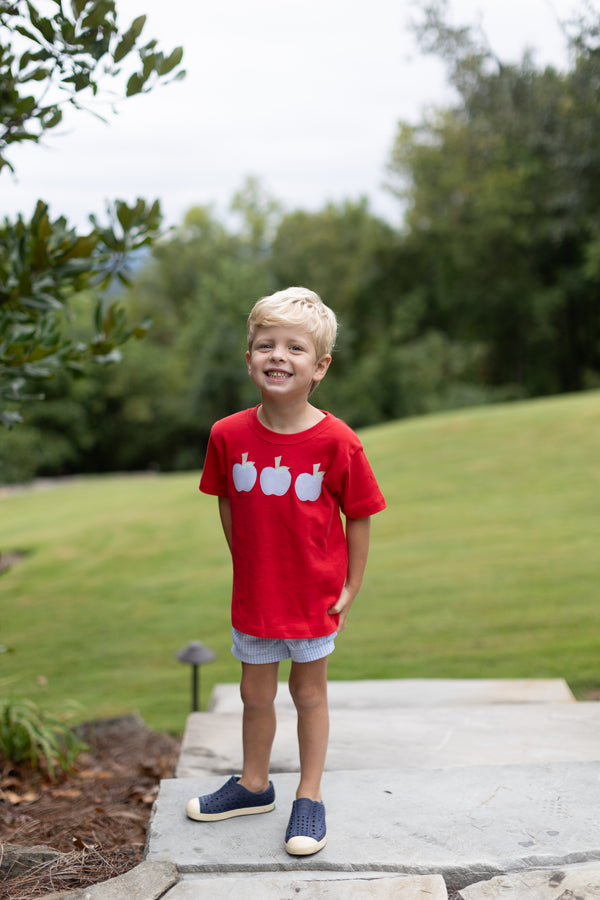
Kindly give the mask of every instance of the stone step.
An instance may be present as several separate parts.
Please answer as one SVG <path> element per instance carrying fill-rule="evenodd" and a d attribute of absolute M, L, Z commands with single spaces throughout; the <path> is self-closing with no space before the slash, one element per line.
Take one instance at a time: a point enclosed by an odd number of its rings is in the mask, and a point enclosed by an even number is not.
<path fill-rule="evenodd" d="M 443 769 L 404 769 L 325 772 L 323 784 L 328 826 L 328 843 L 322 851 L 311 857 L 289 857 L 282 845 L 298 777 L 291 773 L 273 776 L 278 798 L 276 809 L 268 814 L 207 823 L 188 821 L 184 809 L 189 797 L 218 789 L 223 779 L 217 776 L 200 779 L 178 778 L 163 781 L 148 830 L 146 859 L 176 863 L 180 873 L 206 875 L 217 873 L 227 877 L 237 873 L 316 872 L 371 872 L 417 875 L 442 874 L 450 891 L 496 876 L 540 868 L 553 868 L 600 859 L 600 805 L 597 801 L 600 772 L 599 762 L 551 762 L 537 765 L 478 766 Z"/>
<path fill-rule="evenodd" d="M 331 681 L 328 685 L 329 708 L 364 709 L 391 709 L 397 707 L 461 706 L 468 705 L 574 702 L 574 697 L 564 679 L 394 679 L 386 680 Z M 221 683 L 214 686 L 209 707 L 209 712 L 230 713 L 242 712 L 239 684 L 227 684 Z M 279 682 L 276 704 L 277 710 L 294 709 L 286 682 Z"/>
<path fill-rule="evenodd" d="M 352 873 L 322 872 L 272 873 L 250 874 L 246 872 L 235 876 L 183 876 L 177 885 L 166 894 L 164 900 L 229 900 L 240 897 L 246 900 L 281 900 L 286 897 L 298 900 L 398 900 L 447 900 L 448 895 L 442 875 L 410 876 L 398 876 L 373 872 L 357 875 Z"/>
<path fill-rule="evenodd" d="M 534 870 L 516 875 L 498 876 L 488 881 L 476 883 L 461 890 L 461 900 L 538 900 L 600 900 L 600 862 L 586 864 L 567 867 L 562 867 L 558 870 Z"/>
<path fill-rule="evenodd" d="M 334 706 L 331 711 L 331 730 L 326 770 L 440 768 L 480 765 L 508 765 L 538 763 L 597 761 L 600 756 L 600 703 L 547 703 L 449 707 L 348 709 Z M 176 773 L 177 777 L 200 777 L 213 774 L 228 775 L 242 771 L 241 711 L 236 713 L 192 713 L 188 718 Z M 298 772 L 298 755 L 295 713 L 284 708 L 278 711 L 278 726 L 271 759 L 271 772 Z"/>

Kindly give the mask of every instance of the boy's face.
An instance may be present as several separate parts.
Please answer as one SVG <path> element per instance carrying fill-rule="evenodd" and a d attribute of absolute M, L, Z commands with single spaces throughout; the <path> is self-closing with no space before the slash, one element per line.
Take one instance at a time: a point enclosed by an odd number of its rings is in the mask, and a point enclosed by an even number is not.
<path fill-rule="evenodd" d="M 291 399 L 301 397 L 307 398 L 314 382 L 319 382 L 325 375 L 332 358 L 329 354 L 317 361 L 315 348 L 310 332 L 296 326 L 265 326 L 256 329 L 251 349 L 246 355 L 249 376 L 262 393 L 283 399 Z"/>

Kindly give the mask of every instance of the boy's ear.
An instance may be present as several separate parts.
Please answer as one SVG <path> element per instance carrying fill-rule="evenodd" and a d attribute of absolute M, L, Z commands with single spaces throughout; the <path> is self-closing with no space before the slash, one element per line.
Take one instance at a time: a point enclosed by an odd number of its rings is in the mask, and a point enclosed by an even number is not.
<path fill-rule="evenodd" d="M 325 376 L 332 360 L 331 354 L 326 354 L 317 362 L 314 374 L 313 375 L 313 382 L 318 382 L 322 380 Z"/>
<path fill-rule="evenodd" d="M 248 371 L 249 375 L 250 373 L 250 352 L 248 351 L 246 351 L 245 355 Z"/>

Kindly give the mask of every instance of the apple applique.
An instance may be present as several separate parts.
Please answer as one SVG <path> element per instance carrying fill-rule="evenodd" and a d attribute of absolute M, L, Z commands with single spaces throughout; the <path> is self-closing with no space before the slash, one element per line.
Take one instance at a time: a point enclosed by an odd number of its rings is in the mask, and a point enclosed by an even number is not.
<path fill-rule="evenodd" d="M 256 481 L 257 475 L 254 461 L 248 461 L 248 453 L 242 453 L 242 462 L 234 464 L 233 469 L 233 479 L 237 492 L 247 492 L 251 491 Z"/>
<path fill-rule="evenodd" d="M 266 467 L 261 471 L 260 478 L 260 485 L 262 490 L 265 495 L 269 495 L 274 494 L 278 496 L 284 495 L 288 490 L 291 484 L 291 475 L 289 471 L 289 467 L 280 465 L 282 457 L 275 457 L 275 467 Z"/>
<path fill-rule="evenodd" d="M 295 483 L 295 491 L 298 498 L 302 501 L 315 501 L 320 496 L 323 484 L 324 472 L 319 471 L 320 464 L 313 464 L 313 473 L 303 473 L 298 476 Z"/>

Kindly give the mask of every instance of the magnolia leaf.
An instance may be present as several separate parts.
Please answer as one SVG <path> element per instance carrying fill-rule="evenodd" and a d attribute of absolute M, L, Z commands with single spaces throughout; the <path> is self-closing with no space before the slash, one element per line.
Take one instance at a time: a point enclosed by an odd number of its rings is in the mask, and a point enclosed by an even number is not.
<path fill-rule="evenodd" d="M 18 24 L 14 26 L 14 30 L 23 36 L 39 44 L 41 40 L 34 33 L 30 31 L 24 26 Z"/>
<path fill-rule="evenodd" d="M 64 261 L 76 258 L 89 258 L 97 245 L 98 241 L 98 235 L 93 232 L 90 235 L 79 237 L 62 257 Z"/>
<path fill-rule="evenodd" d="M 20 116 L 26 116 L 34 110 L 36 106 L 36 99 L 32 96 L 27 96 L 19 99 L 19 100 L 14 107 L 14 111 Z"/>
<path fill-rule="evenodd" d="M 85 7 L 88 1 L 89 0 L 71 0 L 71 7 L 76 18 L 79 18 Z"/>
<path fill-rule="evenodd" d="M 11 133 L 4 138 L 4 142 L 8 145 L 14 143 L 24 141 L 39 141 L 39 135 L 33 133 L 22 131 L 16 131 Z M 13 168 L 11 165 L 11 169 Z"/>
<path fill-rule="evenodd" d="M 133 73 L 130 77 L 127 83 L 126 96 L 129 97 L 141 92 L 144 84 L 144 79 L 137 73 Z"/>
<path fill-rule="evenodd" d="M 129 52 L 131 51 L 135 44 L 135 36 L 129 32 L 123 36 L 123 40 L 118 44 L 113 57 L 115 62 L 119 62 L 126 57 Z"/>
<path fill-rule="evenodd" d="M 43 36 L 48 43 L 54 43 L 55 38 L 55 34 L 54 29 L 50 20 L 46 18 L 40 18 L 36 25 L 36 26 Z"/>
<path fill-rule="evenodd" d="M 43 81 L 47 79 L 50 75 L 50 70 L 42 66 L 40 66 L 27 75 L 28 80 L 37 81 Z"/>
<path fill-rule="evenodd" d="M 57 107 L 48 107 L 40 116 L 44 129 L 49 130 L 57 126 L 62 120 L 63 115 L 61 110 Z"/>
<path fill-rule="evenodd" d="M 157 70 L 163 58 L 163 53 L 152 53 L 146 56 L 145 56 L 142 69 L 142 76 L 145 84 L 153 71 Z"/>
<path fill-rule="evenodd" d="M 127 232 L 131 226 L 134 219 L 135 209 L 130 209 L 125 202 L 117 201 L 116 206 L 116 212 L 118 220 L 125 232 Z"/>
<path fill-rule="evenodd" d="M 146 21 L 146 15 L 141 15 L 134 20 L 128 30 L 128 33 L 133 33 L 135 40 L 139 37 L 145 25 Z"/>
<path fill-rule="evenodd" d="M 116 63 L 120 62 L 133 48 L 144 27 L 147 17 L 143 15 L 136 18 L 123 36 L 114 53 L 113 58 Z"/>
<path fill-rule="evenodd" d="M 114 16 L 115 8 L 114 0 L 96 0 L 92 7 L 90 13 L 85 16 L 82 21 L 82 26 L 89 29 L 103 28 L 109 28 L 111 24 L 107 21 L 107 17 L 111 12 Z"/>
<path fill-rule="evenodd" d="M 180 64 L 183 56 L 183 47 L 177 47 L 164 61 L 160 66 L 157 73 L 162 76 L 167 74 L 173 70 L 176 66 Z"/>
<path fill-rule="evenodd" d="M 33 58 L 34 60 L 34 55 L 31 51 L 27 50 L 21 56 L 19 62 L 19 71 L 22 71 Z"/>

